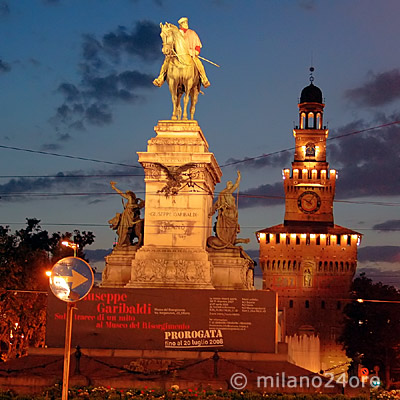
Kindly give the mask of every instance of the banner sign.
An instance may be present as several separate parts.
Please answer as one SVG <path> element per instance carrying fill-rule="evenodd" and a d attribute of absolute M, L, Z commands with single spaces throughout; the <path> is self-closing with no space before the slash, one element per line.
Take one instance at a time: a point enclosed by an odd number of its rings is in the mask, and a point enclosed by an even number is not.
<path fill-rule="evenodd" d="M 74 315 L 72 335 L 72 346 L 80 346 L 84 348 L 98 348 L 154 350 L 185 350 L 263 352 L 276 352 L 277 301 L 275 292 L 270 291 L 167 289 L 93 288 L 91 292 L 78 303 Z M 46 343 L 47 347 L 63 347 L 66 315 L 65 303 L 49 294 L 47 322 Z"/>

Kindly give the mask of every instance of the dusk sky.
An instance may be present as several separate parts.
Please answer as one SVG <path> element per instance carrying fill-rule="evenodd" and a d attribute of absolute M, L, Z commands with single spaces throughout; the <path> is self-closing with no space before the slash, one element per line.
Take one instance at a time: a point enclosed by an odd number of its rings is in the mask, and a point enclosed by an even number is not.
<path fill-rule="evenodd" d="M 175 23 L 182 16 L 189 17 L 189 26 L 197 32 L 203 44 L 201 55 L 222 67 L 204 63 L 211 85 L 198 100 L 196 118 L 223 172 L 222 182 L 216 188 L 216 194 L 225 187 L 226 181 L 235 178 L 237 168 L 242 172 L 239 221 L 242 229 L 240 236 L 252 238 L 246 249 L 257 250 L 254 231 L 283 222 L 284 213 L 282 169 L 292 165 L 294 141 L 292 130 L 298 120 L 298 100 L 302 89 L 309 84 L 309 67 L 314 65 L 314 84 L 321 88 L 325 101 L 324 121 L 329 129 L 327 160 L 339 175 L 334 206 L 335 223 L 364 234 L 359 254 L 359 268 L 374 268 L 377 279 L 394 282 L 400 266 L 400 177 L 400 52 L 398 48 L 400 4 L 399 0 L 123 0 L 0 0 L 0 167 L 0 225 L 9 225 L 13 231 L 24 227 L 26 218 L 39 218 L 43 228 L 49 231 L 91 230 L 97 237 L 90 250 L 111 248 L 116 235 L 106 222 L 122 209 L 120 196 L 112 192 L 109 182 L 113 179 L 121 190 L 132 190 L 141 198 L 144 194 L 143 172 L 135 152 L 145 151 L 158 120 L 170 119 L 172 106 L 167 85 L 157 89 L 152 83 L 163 63 L 159 22 Z M 231 163 L 253 157 L 257 159 L 225 166 Z"/>

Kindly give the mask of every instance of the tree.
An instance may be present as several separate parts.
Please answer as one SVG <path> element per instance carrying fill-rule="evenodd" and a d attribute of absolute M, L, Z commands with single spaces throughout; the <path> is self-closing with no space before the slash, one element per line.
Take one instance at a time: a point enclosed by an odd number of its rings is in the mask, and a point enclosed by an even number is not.
<path fill-rule="evenodd" d="M 400 300 L 400 292 L 392 286 L 384 285 L 380 282 L 374 283 L 363 273 L 352 282 L 352 295 L 355 300 L 344 307 L 345 323 L 343 332 L 339 340 L 344 346 L 347 356 L 355 360 L 359 359 L 363 365 L 371 370 L 377 365 L 384 374 L 386 385 L 390 387 L 391 375 L 391 369 L 396 361 L 399 354 L 400 336 L 400 303 L 394 303 Z M 355 299 L 368 300 L 360 303 Z M 378 302 L 369 300 L 380 300 Z"/>
<path fill-rule="evenodd" d="M 60 245 L 62 240 L 72 240 L 79 245 L 78 257 L 84 257 L 83 248 L 94 242 L 94 236 L 92 232 L 80 232 L 76 230 L 72 233 L 67 232 L 62 235 L 58 232 L 51 235 L 40 227 L 38 219 L 27 219 L 27 227 L 12 233 L 8 227 L 0 226 L 0 347 L 1 358 L 5 360 L 24 355 L 28 346 L 44 346 L 47 296 L 48 280 L 45 274 L 59 259 L 72 255 L 71 250 Z"/>

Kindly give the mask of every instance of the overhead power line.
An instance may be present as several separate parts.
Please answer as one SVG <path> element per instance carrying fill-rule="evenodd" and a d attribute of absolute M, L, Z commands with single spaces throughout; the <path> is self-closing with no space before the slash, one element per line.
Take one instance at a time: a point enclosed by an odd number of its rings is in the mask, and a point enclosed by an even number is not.
<path fill-rule="evenodd" d="M 257 156 L 234 161 L 221 165 L 220 168 L 256 160 L 280 154 L 288 151 L 292 151 L 301 146 L 292 147 Z M 328 138 L 327 141 L 335 140 L 354 135 L 371 131 L 391 126 L 400 124 L 400 121 L 394 121 L 392 122 L 371 127 L 360 130 L 350 132 Z"/>
<path fill-rule="evenodd" d="M 23 148 L 10 146 L 0 145 L 0 148 L 26 152 L 38 154 L 48 155 L 65 158 L 82 160 L 83 161 L 87 161 L 106 164 L 121 166 L 133 168 L 142 168 L 142 166 L 133 165 L 129 164 L 119 163 L 103 160 L 99 160 L 90 158 L 75 156 L 63 154 L 48 152 L 42 151 Z"/>
<path fill-rule="evenodd" d="M 81 227 L 79 226 L 86 227 L 110 227 L 110 224 L 101 223 L 103 224 L 95 223 L 84 223 L 80 222 L 78 223 L 48 222 L 44 222 L 40 221 L 40 226 L 68 226 Z M 383 229 L 363 228 L 359 228 L 355 228 L 358 231 L 390 231 L 388 232 L 395 231 L 400 231 L 400 228 L 396 229 Z M 26 225 L 27 222 L 0 222 L 0 226 L 21 225 Z M 249 226 L 241 224 L 241 229 L 254 229 L 254 232 L 263 228 L 262 226 Z M 201 228 L 208 229 L 211 225 L 196 225 L 196 229 Z M 158 224 L 146 224 L 146 226 L 151 227 L 158 227 L 163 226 Z M 182 225 L 176 224 L 175 227 L 177 228 L 182 227 L 186 227 L 186 225 Z"/>
<path fill-rule="evenodd" d="M 0 192 L 0 197 L 6 198 L 9 197 L 60 197 L 67 196 L 65 197 L 74 196 L 101 196 L 118 195 L 118 193 L 112 192 L 72 192 L 68 193 L 62 192 L 39 192 L 35 193 L 29 192 Z M 359 200 L 355 201 L 351 200 L 334 200 L 335 203 L 344 203 L 362 205 L 371 205 L 391 207 L 396 207 L 400 206 L 400 202 L 365 201 Z M 244 193 L 238 195 L 241 198 L 267 199 L 284 200 L 285 196 L 242 194 Z M 209 194 L 205 192 L 191 192 L 190 195 L 197 196 L 208 196 Z M 134 193 L 142 195 L 145 194 L 145 191 L 137 191 Z M 146 193 L 154 195 L 157 194 L 161 196 L 166 196 L 161 193 Z M 217 196 L 220 192 L 215 192 L 213 196 Z"/>
<path fill-rule="evenodd" d="M 19 151 L 32 153 L 37 154 L 48 155 L 65 158 L 74 159 L 85 161 L 115 165 L 133 168 L 142 168 L 141 166 L 114 162 L 104 160 L 100 160 L 86 157 L 82 157 L 70 155 L 36 150 L 12 146 L 0 145 L 0 148 Z M 331 137 L 326 140 L 329 141 L 340 139 L 346 137 L 379 129 L 400 124 L 400 121 L 393 121 L 391 122 L 367 128 L 338 135 Z M 221 165 L 220 164 L 220 168 L 246 162 L 253 161 L 259 159 L 264 158 L 282 153 L 288 151 L 296 150 L 296 146 L 289 148 L 253 157 L 249 157 L 241 160 L 237 160 L 232 162 Z"/>
<path fill-rule="evenodd" d="M 5 178 L 9 179 L 10 178 L 89 178 L 116 177 L 143 177 L 146 175 L 142 174 L 82 174 L 78 175 L 78 174 L 74 175 L 68 174 L 70 175 L 62 174 L 59 174 L 55 175 L 0 175 L 0 178 Z"/>

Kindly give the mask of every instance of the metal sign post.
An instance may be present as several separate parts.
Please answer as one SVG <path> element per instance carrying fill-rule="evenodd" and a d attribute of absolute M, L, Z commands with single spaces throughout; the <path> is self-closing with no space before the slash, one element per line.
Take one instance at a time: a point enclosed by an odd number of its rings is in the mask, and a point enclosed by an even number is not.
<path fill-rule="evenodd" d="M 62 400 L 67 400 L 68 398 L 69 375 L 70 367 L 71 340 L 72 333 L 72 329 L 73 311 L 75 307 L 75 303 L 72 302 L 67 304 L 66 324 L 65 339 L 64 358 L 63 377 L 62 396 Z"/>
<path fill-rule="evenodd" d="M 73 311 L 77 302 L 86 296 L 90 291 L 94 282 L 94 274 L 89 264 L 81 258 L 72 257 L 68 257 L 60 260 L 53 266 L 50 278 L 50 287 L 54 295 L 63 301 L 67 302 L 65 341 L 63 378 L 62 395 L 62 400 L 68 400 L 69 377 L 70 363 L 71 341 L 72 331 Z"/>

